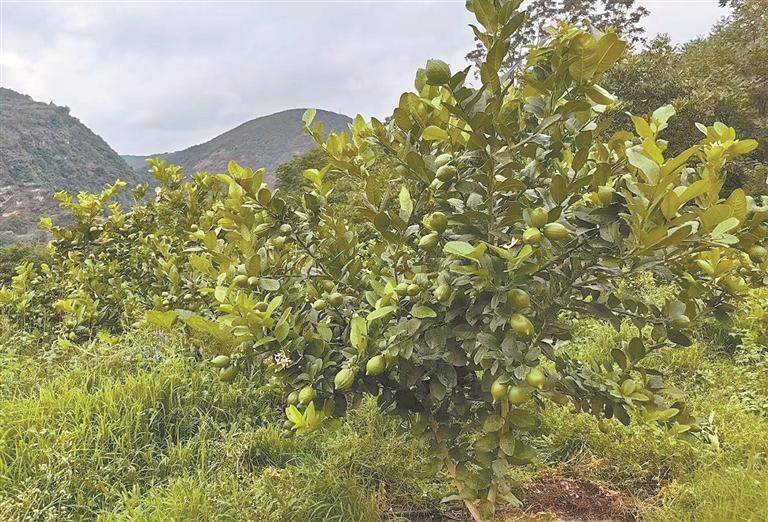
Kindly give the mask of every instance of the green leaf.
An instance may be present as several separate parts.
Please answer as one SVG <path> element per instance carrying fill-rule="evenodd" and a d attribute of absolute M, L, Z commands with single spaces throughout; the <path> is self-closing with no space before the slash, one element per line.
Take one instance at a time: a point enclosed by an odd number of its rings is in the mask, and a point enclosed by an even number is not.
<path fill-rule="evenodd" d="M 302 414 L 295 405 L 292 405 L 287 408 L 285 412 L 287 417 L 294 425 L 298 427 L 303 426 L 304 422 L 304 419 Z"/>
<path fill-rule="evenodd" d="M 312 108 L 310 108 L 305 111 L 302 117 L 302 120 L 305 125 L 305 126 L 309 127 L 314 119 L 316 115 L 316 109 Z"/>
<path fill-rule="evenodd" d="M 146 313 L 146 322 L 165 330 L 170 329 L 175 320 L 178 316 L 177 312 L 173 311 L 169 311 L 151 310 Z"/>
<path fill-rule="evenodd" d="M 448 133 L 443 129 L 434 125 L 431 125 L 424 129 L 422 135 L 422 139 L 429 141 L 446 141 L 449 137 Z"/>
<path fill-rule="evenodd" d="M 659 181 L 660 170 L 658 165 L 644 154 L 638 147 L 634 147 L 627 149 L 626 153 L 630 164 L 639 169 L 645 176 L 648 183 L 655 184 Z"/>
<path fill-rule="evenodd" d="M 739 140 L 731 147 L 731 151 L 737 154 L 741 155 L 746 154 L 756 149 L 758 145 L 757 141 L 753 139 L 748 139 L 746 140 Z"/>
<path fill-rule="evenodd" d="M 608 32 L 602 36 L 598 42 L 596 47 L 593 52 L 594 57 L 591 61 L 594 65 L 595 72 L 599 74 L 608 70 L 620 59 L 628 45 L 623 41 L 614 33 Z"/>
<path fill-rule="evenodd" d="M 404 184 L 400 189 L 399 198 L 400 206 L 404 214 L 408 217 L 412 216 L 413 210 L 413 202 L 407 188 Z"/>
<path fill-rule="evenodd" d="M 361 317 L 356 315 L 351 319 L 350 337 L 350 341 L 353 347 L 355 347 L 360 353 L 365 352 L 367 345 L 367 338 L 368 332 L 366 320 Z"/>
<path fill-rule="evenodd" d="M 536 429 L 540 423 L 539 419 L 532 413 L 527 410 L 518 408 L 514 408 L 509 411 L 508 417 L 508 421 L 519 429 L 528 430 Z"/>
<path fill-rule="evenodd" d="M 635 126 L 636 131 L 639 136 L 643 138 L 653 138 L 654 134 L 646 120 L 640 116 L 630 115 L 631 118 Z"/>
<path fill-rule="evenodd" d="M 740 223 L 739 219 L 735 217 L 730 217 L 724 221 L 720 222 L 714 229 L 711 234 L 713 237 L 718 238 L 722 237 L 726 233 L 730 232 L 738 227 Z"/>
<path fill-rule="evenodd" d="M 670 104 L 657 108 L 653 113 L 651 118 L 651 122 L 656 126 L 657 131 L 661 131 L 667 127 L 667 123 L 670 118 L 676 114 L 675 108 Z"/>
<path fill-rule="evenodd" d="M 427 306 L 421 305 L 417 305 L 412 308 L 411 313 L 414 317 L 420 319 L 429 318 L 433 318 L 437 316 L 436 312 Z"/>
<path fill-rule="evenodd" d="M 280 288 L 280 283 L 277 279 L 264 278 L 259 279 L 259 284 L 262 289 L 266 291 L 278 291 Z"/>
<path fill-rule="evenodd" d="M 680 206 L 680 200 L 674 192 L 670 191 L 665 196 L 661 203 L 661 210 L 664 216 L 670 221 L 676 214 Z"/>
<path fill-rule="evenodd" d="M 448 254 L 457 255 L 463 257 L 467 257 L 473 252 L 474 248 L 471 244 L 463 241 L 450 241 L 445 244 L 443 248 L 444 253 Z"/>
<path fill-rule="evenodd" d="M 391 306 L 385 306 L 381 308 L 375 310 L 368 314 L 366 320 L 370 323 L 377 319 L 384 317 L 393 311 L 396 307 L 389 305 Z"/>

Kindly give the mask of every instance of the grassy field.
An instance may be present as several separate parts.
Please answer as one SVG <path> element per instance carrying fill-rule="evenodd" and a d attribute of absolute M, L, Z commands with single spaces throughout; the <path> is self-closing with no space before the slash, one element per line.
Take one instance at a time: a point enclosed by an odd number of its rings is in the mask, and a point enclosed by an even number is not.
<path fill-rule="evenodd" d="M 336 428 L 292 439 L 282 436 L 281 398 L 269 385 L 257 386 L 243 378 L 230 385 L 219 382 L 193 345 L 184 338 L 142 328 L 120 338 L 106 336 L 78 346 L 62 340 L 48 345 L 17 335 L 7 323 L 1 323 L 0 336 L 0 520 L 196 520 L 312 521 L 439 520 L 439 514 L 458 514 L 457 506 L 439 502 L 453 492 L 447 477 L 434 469 L 419 445 L 394 418 L 380 414 L 372 401 L 363 403 Z M 659 356 L 659 361 L 700 415 L 709 416 L 720 444 L 693 445 L 672 438 L 655 426 L 644 424 L 628 429 L 614 422 L 607 434 L 600 431 L 593 417 L 568 415 L 566 408 L 552 407 L 546 411 L 542 447 L 544 458 L 513 473 L 523 508 L 505 513 L 510 520 L 536 518 L 546 521 L 548 511 L 579 518 L 712 521 L 765 520 L 768 515 L 768 364 L 765 348 L 766 320 L 757 305 L 768 297 L 765 290 L 754 294 L 737 340 L 717 332 L 703 332 L 709 342 Z M 575 341 L 567 348 L 588 359 L 607 351 L 618 334 L 607 325 L 589 322 L 576 325 Z"/>

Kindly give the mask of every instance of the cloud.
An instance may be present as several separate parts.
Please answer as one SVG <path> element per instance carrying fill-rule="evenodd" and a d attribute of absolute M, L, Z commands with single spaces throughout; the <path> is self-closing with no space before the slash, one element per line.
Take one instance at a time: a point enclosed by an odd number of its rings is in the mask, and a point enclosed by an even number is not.
<path fill-rule="evenodd" d="M 383 117 L 389 114 L 403 91 L 411 88 L 415 70 L 432 57 L 442 57 L 455 69 L 466 66 L 463 55 L 474 46 L 468 25 L 472 20 L 462 0 L 428 1 L 378 0 L 356 1 L 326 0 L 322 1 L 118 2 L 2 2 L 0 84 L 41 100 L 69 106 L 74 114 L 121 153 L 145 154 L 182 149 L 207 140 L 247 120 L 287 108 L 312 106 L 344 113 Z M 648 20 L 648 31 L 673 31 L 665 19 L 690 5 L 678 6 L 677 12 L 647 1 L 652 10 L 667 13 Z M 711 20 L 696 25 L 705 33 Z M 697 16 L 686 14 L 686 24 Z"/>
<path fill-rule="evenodd" d="M 464 66 L 463 55 L 472 45 L 472 33 L 466 25 L 471 21 L 461 2 L 326 2 L 87 3 L 15 3 L 3 5 L 2 84 L 38 99 L 64 105 L 121 153 L 146 153 L 180 149 L 207 139 L 249 119 L 287 108 L 313 106 L 346 113 L 382 116 L 389 114 L 402 91 L 411 87 L 414 71 L 433 55 L 443 57 L 457 67 Z"/>

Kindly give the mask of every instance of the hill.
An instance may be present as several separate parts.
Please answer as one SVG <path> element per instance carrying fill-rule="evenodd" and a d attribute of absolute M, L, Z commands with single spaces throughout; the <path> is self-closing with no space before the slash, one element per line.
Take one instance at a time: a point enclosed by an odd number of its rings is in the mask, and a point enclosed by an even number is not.
<path fill-rule="evenodd" d="M 302 116 L 306 109 L 290 109 L 248 121 L 204 143 L 196 145 L 180 151 L 152 155 L 182 166 L 186 172 L 207 171 L 224 171 L 230 160 L 234 160 L 244 166 L 255 168 L 265 167 L 268 172 L 265 178 L 268 184 L 274 184 L 276 168 L 282 163 L 313 148 L 315 143 L 303 130 Z M 318 109 L 315 120 L 323 122 L 325 131 L 333 130 L 344 131 L 351 120 L 348 116 Z M 123 156 L 123 159 L 132 165 L 138 165 L 139 170 L 144 170 L 143 158 L 139 156 Z"/>
<path fill-rule="evenodd" d="M 41 216 L 55 214 L 58 209 L 51 199 L 52 193 L 59 190 L 74 192 L 82 190 L 97 191 L 119 178 L 133 184 L 138 183 L 143 177 L 128 166 L 106 142 L 70 113 L 68 107 L 38 102 L 27 96 L 6 88 L 0 88 L 0 242 L 22 239 L 38 239 L 45 236 L 37 225 Z"/>

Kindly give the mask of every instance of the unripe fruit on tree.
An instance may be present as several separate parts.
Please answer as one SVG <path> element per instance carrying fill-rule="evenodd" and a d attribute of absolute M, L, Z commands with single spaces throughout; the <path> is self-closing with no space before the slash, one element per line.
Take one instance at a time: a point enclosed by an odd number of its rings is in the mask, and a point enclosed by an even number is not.
<path fill-rule="evenodd" d="M 450 297 L 451 291 L 450 287 L 446 284 L 440 284 L 434 292 L 434 297 L 440 302 L 444 302 Z"/>
<path fill-rule="evenodd" d="M 518 385 L 514 385 L 509 388 L 508 395 L 508 400 L 512 405 L 518 406 L 524 404 L 529 398 L 529 393 L 527 389 Z"/>
<path fill-rule="evenodd" d="M 558 241 L 566 239 L 570 236 L 570 232 L 565 226 L 560 223 L 550 223 L 545 226 L 544 231 L 544 235 L 549 239 L 553 241 Z"/>
<path fill-rule="evenodd" d="M 450 69 L 447 63 L 439 59 L 431 59 L 427 61 L 425 71 L 427 84 L 434 86 L 440 86 L 445 84 L 450 80 L 451 76 Z"/>
<path fill-rule="evenodd" d="M 408 285 L 407 290 L 407 294 L 412 297 L 416 296 L 421 292 L 421 288 L 418 284 L 412 283 Z"/>
<path fill-rule="evenodd" d="M 529 338 L 533 336 L 535 330 L 534 326 L 530 320 L 521 314 L 516 313 L 511 316 L 510 320 L 510 324 L 513 331 L 519 336 L 525 338 Z"/>
<path fill-rule="evenodd" d="M 291 225 L 289 224 L 284 224 L 279 227 L 279 231 L 284 234 L 290 234 L 293 230 Z"/>
<path fill-rule="evenodd" d="M 344 296 L 340 293 L 338 292 L 334 292 L 329 295 L 328 302 L 333 306 L 337 307 L 342 305 L 344 300 Z"/>
<path fill-rule="evenodd" d="M 247 281 L 248 285 L 252 287 L 256 287 L 259 283 L 259 278 L 256 276 L 250 276 Z"/>
<path fill-rule="evenodd" d="M 631 379 L 626 379 L 621 385 L 621 392 L 624 396 L 628 396 L 632 395 L 635 391 L 637 387 L 635 381 Z"/>
<path fill-rule="evenodd" d="M 211 362 L 214 367 L 219 368 L 224 368 L 230 366 L 231 362 L 230 357 L 225 355 L 220 355 L 213 358 Z"/>
<path fill-rule="evenodd" d="M 538 228 L 530 227 L 524 231 L 523 236 L 523 240 L 526 244 L 533 245 L 539 244 L 541 240 L 541 233 Z"/>
<path fill-rule="evenodd" d="M 229 382 L 234 379 L 238 372 L 237 368 L 234 366 L 228 366 L 228 367 L 220 369 L 219 373 L 219 377 L 220 381 L 225 382 Z"/>
<path fill-rule="evenodd" d="M 502 401 L 507 399 L 508 387 L 506 384 L 496 380 L 491 387 L 491 395 L 494 402 Z"/>
<path fill-rule="evenodd" d="M 528 293 L 521 289 L 514 289 L 509 292 L 508 296 L 510 303 L 514 309 L 519 310 L 524 309 L 529 307 L 531 303 L 531 299 Z"/>
<path fill-rule="evenodd" d="M 386 363 L 385 358 L 381 355 L 376 355 L 369 360 L 366 365 L 366 375 L 375 376 L 381 375 L 385 371 L 386 367 Z"/>
<path fill-rule="evenodd" d="M 449 163 L 453 158 L 453 156 L 449 153 L 443 153 L 438 156 L 435 160 L 435 168 L 439 168 Z"/>
<path fill-rule="evenodd" d="M 294 391 L 288 394 L 287 401 L 288 405 L 294 405 L 298 404 L 299 401 L 298 392 Z"/>
<path fill-rule="evenodd" d="M 547 380 L 546 374 L 538 367 L 533 367 L 527 374 L 525 379 L 527 384 L 535 388 L 542 388 L 546 384 Z"/>
<path fill-rule="evenodd" d="M 354 382 L 355 377 L 355 373 L 352 369 L 344 368 L 338 372 L 335 377 L 334 382 L 335 389 L 338 391 L 343 391 L 347 390 L 351 387 Z"/>
<path fill-rule="evenodd" d="M 402 282 L 397 284 L 395 288 L 395 292 L 401 297 L 406 295 L 408 291 L 408 286 L 406 283 Z"/>
<path fill-rule="evenodd" d="M 455 166 L 449 165 L 444 165 L 437 169 L 436 175 L 437 179 L 443 182 L 448 182 L 457 177 L 458 171 Z"/>
<path fill-rule="evenodd" d="M 614 200 L 614 196 L 615 192 L 613 188 L 608 186 L 600 186 L 597 191 L 598 199 L 603 206 L 607 206 L 612 204 Z"/>
<path fill-rule="evenodd" d="M 305 405 L 312 401 L 316 397 L 314 389 L 310 386 L 306 386 L 300 390 L 298 397 L 300 404 Z"/>
<path fill-rule="evenodd" d="M 267 310 L 268 308 L 268 304 L 265 302 L 261 301 L 257 303 L 256 303 L 255 307 L 257 311 L 263 312 Z"/>
<path fill-rule="evenodd" d="M 547 224 L 549 219 L 547 211 L 543 207 L 539 207 L 534 209 L 530 213 L 530 221 L 532 227 L 541 228 Z"/>
<path fill-rule="evenodd" d="M 610 423 L 605 419 L 601 419 L 598 423 L 598 427 L 599 431 L 605 434 L 609 433 L 611 428 Z"/>
<path fill-rule="evenodd" d="M 325 309 L 327 305 L 326 306 L 326 301 L 323 299 L 319 299 L 315 301 L 314 301 L 312 305 L 312 308 L 317 311 L 321 311 Z"/>
<path fill-rule="evenodd" d="M 435 212 L 425 218 L 425 225 L 428 229 L 436 232 L 441 233 L 446 229 L 447 225 L 447 217 L 444 213 L 440 212 Z"/>
<path fill-rule="evenodd" d="M 676 317 L 671 321 L 671 325 L 677 328 L 685 328 L 689 326 L 691 322 L 689 317 L 686 315 L 681 315 Z"/>
<path fill-rule="evenodd" d="M 238 275 L 234 278 L 233 283 L 234 285 L 239 287 L 243 287 L 247 285 L 248 283 L 248 276 L 244 275 Z"/>
<path fill-rule="evenodd" d="M 420 238 L 418 245 L 421 249 L 430 250 L 436 247 L 439 241 L 439 234 L 436 232 L 432 232 Z"/>
<path fill-rule="evenodd" d="M 768 250 L 764 247 L 760 245 L 753 245 L 749 250 L 748 254 L 751 260 L 757 263 L 763 262 L 768 256 Z"/>

